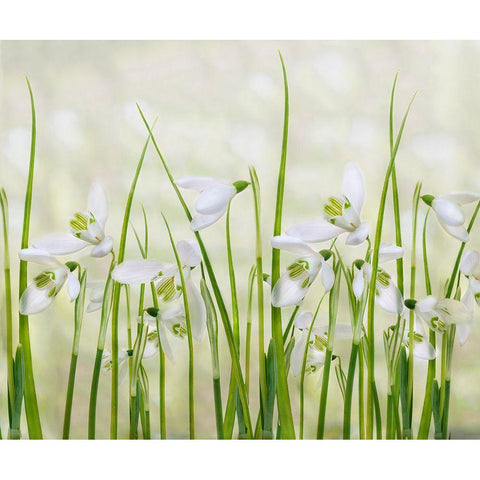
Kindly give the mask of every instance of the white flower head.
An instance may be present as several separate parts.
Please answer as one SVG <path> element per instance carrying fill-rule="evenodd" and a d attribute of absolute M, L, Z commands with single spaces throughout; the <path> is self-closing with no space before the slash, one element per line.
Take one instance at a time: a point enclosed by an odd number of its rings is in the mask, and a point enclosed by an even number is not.
<path fill-rule="evenodd" d="M 271 298 L 272 304 L 276 307 L 284 307 L 300 304 L 307 293 L 310 287 L 320 272 L 323 285 L 326 291 L 330 290 L 334 284 L 335 276 L 332 268 L 328 261 L 332 255 L 331 250 L 324 250 L 317 252 L 305 242 L 297 238 L 286 235 L 281 235 L 272 238 L 271 243 L 273 248 L 285 250 L 302 256 L 287 267 L 287 271 L 283 274 L 273 287 Z"/>
<path fill-rule="evenodd" d="M 81 250 L 92 245 L 91 256 L 96 257 L 101 257 L 105 256 L 111 252 L 113 247 L 113 240 L 111 236 L 105 235 L 105 226 L 108 216 L 108 204 L 105 191 L 99 180 L 93 182 L 89 193 L 86 212 L 76 212 L 70 222 L 71 233 L 60 235 L 55 234 L 46 236 L 33 243 L 34 247 L 48 252 L 53 255 L 67 255 Z"/>
<path fill-rule="evenodd" d="M 103 304 L 103 300 L 105 285 L 105 281 L 92 280 L 94 281 L 88 281 L 86 286 L 89 291 L 89 302 L 86 308 L 87 313 L 97 311 L 101 309 Z"/>
<path fill-rule="evenodd" d="M 229 203 L 234 196 L 244 190 L 249 184 L 249 182 L 243 181 L 238 181 L 231 183 L 213 178 L 209 177 L 201 177 L 191 176 L 178 179 L 174 182 L 181 188 L 193 190 L 199 192 L 199 194 L 195 202 L 195 212 L 190 226 L 193 231 L 199 231 L 211 225 L 216 222 L 224 215 L 227 210 Z"/>
<path fill-rule="evenodd" d="M 62 288 L 66 284 L 69 297 L 72 301 L 76 299 L 80 290 L 80 284 L 77 276 L 72 272 L 76 269 L 77 264 L 73 262 L 61 263 L 56 258 L 46 251 L 34 248 L 29 248 L 20 250 L 19 255 L 20 260 L 36 263 L 48 267 L 39 274 L 35 276 L 33 280 L 24 291 L 20 299 L 19 310 L 22 315 L 32 315 L 43 311 L 51 305 Z"/>
<path fill-rule="evenodd" d="M 414 324 L 414 331 L 409 333 L 408 329 L 405 329 L 404 334 L 404 343 L 408 348 L 411 335 L 413 342 L 413 352 L 414 356 L 420 359 L 427 360 L 431 360 L 436 358 L 437 353 L 434 347 L 430 343 L 422 322 L 416 316 Z"/>
<path fill-rule="evenodd" d="M 129 354 L 126 349 L 119 349 L 118 354 L 118 378 L 119 384 L 126 378 L 128 370 L 128 363 L 127 361 Z M 113 365 L 113 358 L 112 353 L 108 350 L 104 350 L 102 355 L 101 366 L 101 370 L 105 373 L 111 373 Z"/>
<path fill-rule="evenodd" d="M 445 195 L 441 195 L 436 197 L 432 195 L 423 195 L 422 200 L 433 209 L 440 224 L 447 233 L 460 241 L 465 242 L 469 241 L 469 235 L 464 225 L 465 221 L 465 217 L 461 206 L 470 203 L 480 200 L 480 194 L 472 192 L 453 192 Z"/>
<path fill-rule="evenodd" d="M 365 241 L 369 234 L 370 228 L 368 222 L 362 222 L 360 219 L 361 211 L 364 201 L 364 183 L 363 176 L 358 166 L 354 163 L 348 163 L 345 167 L 343 181 L 343 195 L 339 197 L 330 197 L 327 204 L 324 207 L 324 216 L 295 225 L 286 231 L 287 235 L 295 237 L 306 242 L 315 243 L 330 240 L 344 233 L 348 233 L 346 240 L 346 245 L 359 245 Z"/>
<path fill-rule="evenodd" d="M 480 253 L 475 250 L 469 250 L 464 253 L 461 259 L 460 266 L 460 270 L 463 275 L 467 277 L 469 281 L 469 285 L 468 290 L 470 291 L 478 305 L 480 305 Z"/>

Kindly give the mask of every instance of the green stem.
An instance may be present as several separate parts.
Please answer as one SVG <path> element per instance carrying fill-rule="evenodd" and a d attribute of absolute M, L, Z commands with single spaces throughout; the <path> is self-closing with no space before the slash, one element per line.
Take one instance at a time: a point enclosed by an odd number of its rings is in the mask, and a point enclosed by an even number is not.
<path fill-rule="evenodd" d="M 352 343 L 352 346 L 350 356 L 345 393 L 344 408 L 343 431 L 343 439 L 350 439 L 351 421 L 351 407 L 352 401 L 353 387 L 356 365 L 359 347 L 358 343 Z"/>
<path fill-rule="evenodd" d="M 247 396 L 249 396 L 250 368 L 250 361 L 251 339 L 252 317 L 252 309 L 253 293 L 254 283 L 256 275 L 256 268 L 254 264 L 250 271 L 248 282 L 248 292 L 247 297 L 248 301 L 247 310 L 246 338 L 245 343 L 245 381 Z"/>

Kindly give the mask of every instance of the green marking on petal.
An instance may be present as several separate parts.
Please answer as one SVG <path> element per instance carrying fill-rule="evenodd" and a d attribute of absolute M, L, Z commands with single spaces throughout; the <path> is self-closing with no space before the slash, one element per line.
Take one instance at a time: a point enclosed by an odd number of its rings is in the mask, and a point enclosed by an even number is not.
<path fill-rule="evenodd" d="M 343 212 L 344 202 L 335 197 L 330 197 L 327 204 L 325 204 L 324 209 L 324 211 L 328 216 L 333 217 L 342 216 Z"/>
<path fill-rule="evenodd" d="M 165 302 L 170 301 L 175 298 L 177 292 L 173 276 L 161 281 L 157 288 L 157 295 Z"/>

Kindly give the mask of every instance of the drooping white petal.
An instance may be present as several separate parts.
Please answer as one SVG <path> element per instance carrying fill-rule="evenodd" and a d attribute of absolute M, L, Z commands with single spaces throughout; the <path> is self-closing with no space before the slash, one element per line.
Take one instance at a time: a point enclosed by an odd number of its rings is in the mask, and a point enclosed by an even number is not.
<path fill-rule="evenodd" d="M 290 368 L 292 375 L 297 376 L 301 373 L 305 351 L 308 335 L 308 329 L 304 329 L 299 339 L 295 343 L 291 353 L 290 360 Z"/>
<path fill-rule="evenodd" d="M 206 215 L 198 213 L 195 214 L 190 224 L 191 231 L 199 231 L 213 224 L 219 220 L 226 212 L 227 206 L 225 208 L 215 213 L 210 215 Z"/>
<path fill-rule="evenodd" d="M 364 291 L 365 286 L 364 275 L 363 269 L 359 269 L 355 267 L 354 272 L 354 276 L 352 284 L 353 292 L 358 301 L 362 295 Z"/>
<path fill-rule="evenodd" d="M 20 250 L 19 255 L 19 259 L 29 262 L 33 262 L 42 265 L 56 267 L 61 266 L 60 262 L 47 251 L 36 248 L 28 248 Z"/>
<path fill-rule="evenodd" d="M 188 176 L 190 177 L 185 177 L 175 180 L 175 182 L 179 187 L 196 191 L 200 192 L 208 187 L 217 183 L 223 183 L 218 180 L 211 177 L 193 176 Z"/>
<path fill-rule="evenodd" d="M 376 303 L 385 310 L 390 313 L 394 313 L 399 315 L 403 310 L 403 299 L 401 294 L 399 290 L 396 285 L 391 281 L 388 286 L 384 287 L 377 288 Z"/>
<path fill-rule="evenodd" d="M 100 310 L 102 307 L 102 302 L 100 302 L 90 301 L 87 306 L 86 308 L 86 312 L 89 313 L 91 313 Z"/>
<path fill-rule="evenodd" d="M 199 342 L 201 342 L 204 336 L 206 329 L 206 308 L 202 297 L 194 282 L 189 278 L 186 282 L 186 289 L 190 313 L 190 317 L 192 333 L 193 338 Z"/>
<path fill-rule="evenodd" d="M 345 195 L 358 214 L 360 214 L 364 201 L 364 182 L 362 172 L 356 163 L 350 162 L 345 166 L 342 186 L 344 195 Z"/>
<path fill-rule="evenodd" d="M 312 313 L 307 311 L 304 311 L 299 313 L 295 316 L 294 323 L 295 327 L 299 329 L 304 329 L 309 327 L 312 321 L 313 317 Z"/>
<path fill-rule="evenodd" d="M 193 268 L 200 264 L 202 257 L 200 249 L 196 241 L 190 241 L 182 240 L 177 243 L 176 247 L 182 264 Z"/>
<path fill-rule="evenodd" d="M 102 241 L 93 247 L 91 251 L 91 256 L 94 257 L 98 258 L 103 257 L 107 255 L 112 251 L 113 245 L 113 240 L 111 236 L 105 236 Z"/>
<path fill-rule="evenodd" d="M 45 310 L 47 308 L 53 303 L 55 296 L 53 295 L 49 296 L 49 288 L 38 289 L 33 282 L 25 289 L 20 299 L 19 306 L 19 310 L 22 315 L 30 315 L 38 313 Z"/>
<path fill-rule="evenodd" d="M 362 222 L 358 227 L 347 236 L 345 244 L 354 246 L 359 245 L 365 241 L 368 236 L 370 231 L 370 227 L 369 222 Z"/>
<path fill-rule="evenodd" d="M 390 243 L 386 244 L 381 243 L 379 250 L 379 263 L 385 263 L 403 257 L 404 251 L 405 250 L 401 247 Z"/>
<path fill-rule="evenodd" d="M 67 291 L 72 302 L 74 300 L 78 297 L 80 290 L 80 284 L 77 275 L 69 271 L 67 275 Z"/>
<path fill-rule="evenodd" d="M 462 205 L 470 203 L 480 200 L 480 194 L 474 192 L 466 191 L 462 191 L 458 192 L 452 192 L 448 194 L 441 196 Z"/>
<path fill-rule="evenodd" d="M 157 276 L 171 265 L 152 260 L 129 260 L 118 265 L 112 272 L 112 278 L 116 281 L 123 284 L 136 284 L 149 283 Z"/>
<path fill-rule="evenodd" d="M 271 244 L 273 248 L 279 249 L 302 255 L 311 255 L 317 252 L 306 243 L 298 238 L 283 234 L 284 235 L 274 236 L 271 240 Z"/>
<path fill-rule="evenodd" d="M 298 238 L 305 242 L 314 243 L 326 241 L 332 239 L 345 232 L 344 228 L 337 227 L 322 217 L 319 217 L 312 220 L 299 223 L 286 230 L 286 234 L 289 236 Z"/>
<path fill-rule="evenodd" d="M 104 228 L 108 217 L 108 202 L 106 194 L 102 184 L 99 180 L 95 180 L 92 184 L 89 192 L 87 204 L 88 211 L 92 213 L 97 221 L 101 225 L 102 229 Z"/>
<path fill-rule="evenodd" d="M 334 331 L 335 331 L 335 339 L 346 340 L 352 340 L 353 336 L 352 328 L 350 324 L 342 323 L 336 323 Z M 314 328 L 313 331 L 317 336 L 328 337 L 328 331 L 329 327 L 328 323 L 323 323 L 318 326 L 318 328 Z"/>
<path fill-rule="evenodd" d="M 326 291 L 330 291 L 334 284 L 335 279 L 335 275 L 333 269 L 329 263 L 323 260 L 322 259 L 321 276 L 322 283 Z"/>
<path fill-rule="evenodd" d="M 464 226 L 465 225 L 455 226 L 448 225 L 442 221 L 438 221 L 442 227 L 448 234 L 462 242 L 468 242 L 469 238 L 469 234 Z"/>
<path fill-rule="evenodd" d="M 459 226 L 463 224 L 465 219 L 463 212 L 459 205 L 455 202 L 443 197 L 436 197 L 432 203 L 432 207 L 441 221 L 450 226 Z"/>
<path fill-rule="evenodd" d="M 439 300 L 435 308 L 435 310 L 443 320 L 447 323 L 459 324 L 464 323 L 470 323 L 473 319 L 473 311 L 470 311 L 464 303 L 460 301 L 448 298 L 444 298 Z"/>
<path fill-rule="evenodd" d="M 292 279 L 290 276 L 289 272 L 285 272 L 276 283 L 272 291 L 271 300 L 272 305 L 276 307 L 285 307 L 299 304 L 307 293 L 309 287 L 302 287 L 303 277 Z"/>
<path fill-rule="evenodd" d="M 208 187 L 200 193 L 195 202 L 195 210 L 199 213 L 205 215 L 211 215 L 226 208 L 231 198 L 235 195 L 236 191 L 235 187 L 232 185 L 216 184 Z"/>
<path fill-rule="evenodd" d="M 464 275 L 468 276 L 474 274 L 477 270 L 480 264 L 480 253 L 475 250 L 469 250 L 464 253 L 461 259 L 460 266 L 460 270 Z"/>
<path fill-rule="evenodd" d="M 432 295 L 430 295 L 422 299 L 417 301 L 415 308 L 415 310 L 419 312 L 420 313 L 427 313 L 433 311 L 438 303 L 438 301 L 436 297 Z"/>
<path fill-rule="evenodd" d="M 174 357 L 172 349 L 168 340 L 168 334 L 167 330 L 161 321 L 159 321 L 158 324 L 159 330 L 158 330 L 160 341 L 161 346 L 163 351 L 165 355 L 170 361 L 174 362 Z"/>
<path fill-rule="evenodd" d="M 427 339 L 422 340 L 424 341 L 419 342 L 415 342 L 414 345 L 413 352 L 415 357 L 426 360 L 433 360 L 436 356 L 436 352 L 434 347 L 429 343 Z"/>
<path fill-rule="evenodd" d="M 468 339 L 471 332 L 471 324 L 467 323 L 463 324 L 458 324 L 456 327 L 456 331 L 457 337 L 459 341 L 460 346 L 464 345 Z"/>
<path fill-rule="evenodd" d="M 72 234 L 53 234 L 41 238 L 33 243 L 33 246 L 38 249 L 43 250 L 53 255 L 67 255 L 78 251 L 88 246 L 88 243 L 76 237 Z"/>

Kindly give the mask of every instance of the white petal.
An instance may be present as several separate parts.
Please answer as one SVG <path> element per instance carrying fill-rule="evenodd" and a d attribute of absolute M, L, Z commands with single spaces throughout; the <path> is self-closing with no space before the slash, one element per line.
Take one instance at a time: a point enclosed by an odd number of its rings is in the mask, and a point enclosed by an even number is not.
<path fill-rule="evenodd" d="M 195 204 L 195 211 L 204 215 L 211 215 L 226 208 L 231 198 L 235 195 L 236 191 L 235 187 L 232 185 L 215 184 L 202 191 L 197 198 Z"/>
<path fill-rule="evenodd" d="M 295 342 L 294 346 L 291 353 L 290 360 L 290 368 L 292 375 L 297 376 L 301 373 L 308 334 L 308 329 L 304 329 L 299 340 Z"/>
<path fill-rule="evenodd" d="M 182 265 L 191 267 L 195 267 L 201 263 L 202 257 L 200 249 L 196 241 L 190 241 L 182 240 L 177 243 L 176 247 L 181 261 Z"/>
<path fill-rule="evenodd" d="M 437 307 L 438 302 L 437 298 L 432 295 L 430 295 L 421 300 L 418 300 L 414 309 L 420 313 L 426 313 L 430 312 L 435 309 L 436 305 Z"/>
<path fill-rule="evenodd" d="M 466 342 L 471 332 L 471 324 L 467 323 L 463 324 L 458 324 L 456 327 L 456 332 L 459 342 L 460 346 L 463 346 Z"/>
<path fill-rule="evenodd" d="M 453 324 L 468 323 L 473 320 L 473 311 L 470 311 L 465 304 L 460 301 L 447 298 L 439 300 L 435 309 L 435 310 L 443 320 L 447 323 L 455 323 Z"/>
<path fill-rule="evenodd" d="M 53 234 L 41 238 L 33 243 L 34 247 L 48 252 L 53 255 L 65 255 L 74 253 L 88 246 L 88 243 L 76 237 L 72 234 Z"/>
<path fill-rule="evenodd" d="M 378 293 L 376 296 L 376 303 L 381 307 L 388 312 L 393 313 L 400 314 L 403 309 L 403 299 L 401 294 L 399 290 L 396 285 L 391 282 L 387 287 L 381 287 L 377 289 Z"/>
<path fill-rule="evenodd" d="M 458 204 L 450 200 L 440 197 L 436 197 L 432 203 L 432 207 L 441 221 L 450 226 L 459 226 L 463 224 L 465 220 L 465 218 L 462 210 Z"/>
<path fill-rule="evenodd" d="M 87 305 L 86 312 L 88 313 L 92 313 L 92 312 L 100 310 L 102 307 L 102 302 L 92 302 L 92 301 Z"/>
<path fill-rule="evenodd" d="M 188 280 L 186 283 L 186 287 L 188 302 L 190 313 L 190 319 L 193 338 L 199 342 L 201 342 L 204 336 L 206 329 L 206 310 L 203 298 L 192 280 Z"/>
<path fill-rule="evenodd" d="M 402 247 L 389 243 L 391 244 L 381 244 L 379 250 L 379 263 L 384 263 L 401 258 L 404 254 L 404 250 Z"/>
<path fill-rule="evenodd" d="M 443 221 L 439 221 L 440 224 L 448 234 L 462 242 L 468 242 L 469 238 L 469 236 L 467 231 L 463 225 L 457 226 L 453 226 L 445 224 Z"/>
<path fill-rule="evenodd" d="M 221 210 L 214 214 L 209 215 L 205 215 L 198 213 L 194 216 L 191 222 L 190 226 L 193 231 L 198 231 L 203 229 L 213 224 L 219 220 L 226 212 L 227 206 L 225 206 L 224 210 Z"/>
<path fill-rule="evenodd" d="M 426 360 L 433 360 L 436 356 L 436 352 L 433 346 L 426 339 L 421 342 L 415 342 L 414 345 L 413 352 L 415 357 Z"/>
<path fill-rule="evenodd" d="M 368 236 L 370 231 L 370 227 L 369 222 L 362 222 L 356 229 L 347 236 L 345 244 L 354 246 L 359 245 L 365 241 Z"/>
<path fill-rule="evenodd" d="M 460 270 L 464 275 L 468 276 L 474 274 L 478 268 L 480 264 L 480 253 L 475 250 L 469 250 L 464 253 L 461 259 L 460 266 Z"/>
<path fill-rule="evenodd" d="M 130 261 L 126 261 L 118 265 L 112 272 L 112 278 L 119 283 L 128 284 L 138 284 L 151 282 L 159 273 L 164 271 L 166 267 L 170 265 L 152 260 L 134 260 Z"/>
<path fill-rule="evenodd" d="M 218 180 L 210 177 L 193 176 L 188 177 L 184 177 L 176 180 L 175 183 L 180 187 L 186 189 L 194 190 L 200 192 L 206 188 L 210 186 L 222 182 Z"/>
<path fill-rule="evenodd" d="M 98 258 L 103 257 L 107 255 L 112 251 L 113 245 L 113 240 L 111 236 L 105 236 L 102 241 L 93 247 L 91 251 L 91 256 L 94 257 Z"/>
<path fill-rule="evenodd" d="M 364 291 L 365 286 L 364 275 L 363 269 L 359 269 L 355 267 L 354 270 L 355 270 L 352 285 L 353 290 L 354 294 L 358 301 L 362 295 Z"/>
<path fill-rule="evenodd" d="M 311 324 L 313 317 L 312 313 L 307 311 L 304 311 L 299 313 L 295 316 L 294 323 L 295 327 L 299 329 L 303 329 L 308 328 Z"/>
<path fill-rule="evenodd" d="M 80 284 L 77 275 L 69 271 L 67 275 L 67 291 L 70 297 L 71 301 L 75 300 L 77 298 L 80 291 Z"/>
<path fill-rule="evenodd" d="M 357 213 L 360 214 L 364 201 L 364 182 L 362 173 L 357 164 L 350 162 L 345 166 L 343 180 L 343 192 Z"/>
<path fill-rule="evenodd" d="M 108 217 L 108 203 L 106 193 L 101 182 L 99 180 L 95 180 L 92 184 L 89 192 L 87 205 L 88 211 L 92 213 L 103 229 Z"/>
<path fill-rule="evenodd" d="M 304 288 L 301 286 L 304 279 L 302 276 L 294 279 L 290 278 L 289 272 L 285 272 L 276 283 L 272 291 L 271 300 L 272 305 L 276 307 L 285 307 L 298 304 L 302 301 L 308 290 L 308 287 Z"/>
<path fill-rule="evenodd" d="M 165 355 L 170 361 L 174 362 L 174 358 L 173 353 L 168 340 L 168 333 L 165 327 L 160 320 L 158 323 L 159 328 L 158 333 L 159 331 L 159 336 L 162 349 Z"/>
<path fill-rule="evenodd" d="M 22 295 L 20 301 L 19 306 L 19 310 L 22 315 L 30 315 L 38 313 L 46 309 L 53 303 L 55 296 L 48 296 L 49 290 L 45 288 L 41 289 L 37 288 L 34 283 L 31 283 L 25 290 Z"/>
<path fill-rule="evenodd" d="M 318 218 L 297 224 L 288 229 L 285 233 L 289 236 L 298 238 L 303 241 L 313 243 L 326 241 L 332 239 L 345 232 L 345 230 L 332 224 L 322 217 L 318 217 Z"/>
<path fill-rule="evenodd" d="M 317 252 L 306 243 L 298 238 L 287 235 L 283 235 L 275 236 L 271 239 L 271 244 L 273 248 L 279 249 L 302 255 L 311 255 Z"/>
<path fill-rule="evenodd" d="M 473 282 L 471 280 L 469 288 L 467 288 L 461 300 L 463 304 L 464 304 L 468 311 L 470 311 L 473 313 L 475 305 L 475 293 L 472 289 L 471 287 Z"/>
<path fill-rule="evenodd" d="M 474 192 L 465 191 L 453 192 L 442 196 L 442 197 L 453 201 L 461 205 L 471 203 L 480 200 L 480 194 Z"/>
<path fill-rule="evenodd" d="M 337 323 L 335 326 L 335 338 L 347 340 L 351 340 L 353 338 L 353 334 L 351 325 L 342 323 Z"/>
<path fill-rule="evenodd" d="M 333 270 L 331 266 L 328 262 L 322 260 L 321 275 L 322 283 L 326 291 L 330 291 L 334 284 L 335 279 L 335 275 Z"/>
<path fill-rule="evenodd" d="M 28 248 L 20 250 L 19 254 L 19 258 L 24 261 L 33 262 L 41 265 L 58 267 L 61 263 L 56 260 L 56 258 L 50 255 L 48 251 L 42 250 L 35 248 Z"/>

